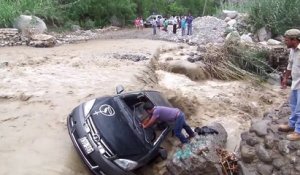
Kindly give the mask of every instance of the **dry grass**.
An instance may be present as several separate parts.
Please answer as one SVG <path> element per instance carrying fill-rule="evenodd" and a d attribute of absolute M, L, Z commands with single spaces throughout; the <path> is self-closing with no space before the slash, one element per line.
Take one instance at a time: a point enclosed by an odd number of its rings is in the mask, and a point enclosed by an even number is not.
<path fill-rule="evenodd" d="M 219 47 L 211 45 L 205 46 L 205 53 L 203 53 L 203 60 L 199 62 L 192 63 L 187 61 L 182 60 L 180 61 L 176 61 L 172 60 L 164 63 L 158 63 L 159 57 L 159 53 L 157 53 L 153 59 L 156 63 L 154 68 L 174 73 L 184 74 L 192 80 L 194 81 L 211 79 L 230 80 L 236 80 L 249 78 L 254 76 L 250 73 L 238 67 L 231 62 L 232 58 L 229 58 L 233 55 L 229 53 L 227 47 Z"/>

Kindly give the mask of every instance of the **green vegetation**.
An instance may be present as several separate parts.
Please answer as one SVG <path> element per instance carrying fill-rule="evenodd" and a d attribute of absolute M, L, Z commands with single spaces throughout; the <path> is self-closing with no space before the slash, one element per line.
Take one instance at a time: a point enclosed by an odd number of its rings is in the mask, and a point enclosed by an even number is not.
<path fill-rule="evenodd" d="M 37 16 L 45 20 L 49 27 L 62 28 L 68 28 L 75 24 L 85 28 L 103 27 L 112 23 L 121 26 L 132 24 L 136 16 L 142 16 L 145 18 L 154 13 L 161 14 L 167 17 L 173 15 L 186 15 L 190 13 L 195 16 L 209 15 L 213 15 L 218 5 L 219 0 L 0 0 L 0 27 L 11 27 L 15 18 L 21 14 Z"/>
<path fill-rule="evenodd" d="M 240 12 L 249 13 L 249 22 L 254 28 L 256 30 L 262 27 L 266 27 L 271 30 L 273 35 L 283 34 L 287 29 L 294 28 L 299 28 L 300 20 L 300 0 L 249 0 L 244 3 L 240 4 L 229 4 L 231 3 L 222 4 L 222 9 L 232 10 L 236 10 Z"/>
<path fill-rule="evenodd" d="M 0 27 L 11 27 L 14 19 L 21 14 L 30 15 L 35 15 L 39 17 L 44 19 L 47 23 L 52 24 L 62 24 L 64 20 L 63 17 L 64 16 L 62 12 L 57 8 L 58 2 L 54 0 L 0 0 Z"/>
<path fill-rule="evenodd" d="M 249 0 L 244 3 L 233 4 L 227 3 L 223 3 L 219 0 L 0 0 L 0 27 L 11 27 L 14 19 L 21 14 L 34 15 L 39 17 L 46 21 L 47 25 L 51 27 L 67 28 L 74 24 L 79 25 L 85 28 L 101 27 L 113 23 L 116 25 L 124 26 L 132 23 L 136 16 L 142 16 L 145 18 L 154 13 L 161 14 L 167 17 L 173 15 L 186 15 L 190 13 L 194 16 L 213 15 L 219 12 L 223 9 L 232 10 L 236 10 L 240 12 L 247 12 L 250 16 L 250 22 L 254 27 L 255 30 L 265 26 L 269 28 L 274 35 L 281 34 L 287 29 L 297 27 L 300 22 L 300 0 Z"/>

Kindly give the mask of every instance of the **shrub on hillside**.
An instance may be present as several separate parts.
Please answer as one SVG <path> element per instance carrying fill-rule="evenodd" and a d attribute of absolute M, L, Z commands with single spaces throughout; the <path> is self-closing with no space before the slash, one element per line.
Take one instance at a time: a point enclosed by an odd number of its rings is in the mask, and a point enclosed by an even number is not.
<path fill-rule="evenodd" d="M 249 14 L 249 22 L 254 28 L 254 32 L 262 27 L 266 27 L 271 30 L 273 35 L 279 35 L 284 33 L 287 29 L 294 28 L 300 28 L 300 1 L 298 0 L 247 0 L 246 2 L 237 4 L 228 3 L 221 5 L 222 9 L 218 10 L 218 12 L 225 9 L 228 10 L 236 10 L 236 11 Z"/>
<path fill-rule="evenodd" d="M 300 1 L 298 0 L 271 0 L 273 1 L 267 0 L 254 0 L 255 3 L 251 3 L 251 7 L 249 12 L 250 16 L 250 21 L 256 29 L 258 29 L 265 26 L 269 28 L 272 32 L 272 33 L 276 35 L 279 34 L 283 34 L 287 29 L 294 28 L 298 28 L 300 23 Z"/>
<path fill-rule="evenodd" d="M 15 1 L 7 0 L 3 0 L 1 1 L 0 10 L 0 27 L 12 27 L 12 23 L 16 17 L 23 14 L 37 16 L 43 19 L 46 23 L 55 25 L 60 24 L 62 24 L 64 20 L 64 15 L 62 11 L 58 8 L 58 2 L 55 0 L 49 0 L 45 1 L 43 0 L 25 0 Z"/>

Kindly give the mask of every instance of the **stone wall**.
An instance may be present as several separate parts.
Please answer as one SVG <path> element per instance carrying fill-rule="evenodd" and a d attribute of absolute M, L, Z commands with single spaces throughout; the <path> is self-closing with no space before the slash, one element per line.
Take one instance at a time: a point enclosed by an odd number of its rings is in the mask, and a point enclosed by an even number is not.
<path fill-rule="evenodd" d="M 265 114 L 262 120 L 256 121 L 253 122 L 249 131 L 242 133 L 241 137 L 242 139 L 240 147 L 239 153 L 241 157 L 241 166 L 245 175 L 300 175 L 300 141 L 289 141 L 286 136 L 288 134 L 283 132 L 278 131 L 278 125 L 281 124 L 286 123 L 290 114 L 290 109 L 288 103 L 283 103 L 279 108 L 275 110 Z"/>
<path fill-rule="evenodd" d="M 4 28 L 0 29 L 0 47 L 9 46 L 23 45 L 24 44 L 25 46 L 26 42 L 24 41 L 22 41 L 20 33 L 19 34 L 18 29 L 12 28 Z"/>

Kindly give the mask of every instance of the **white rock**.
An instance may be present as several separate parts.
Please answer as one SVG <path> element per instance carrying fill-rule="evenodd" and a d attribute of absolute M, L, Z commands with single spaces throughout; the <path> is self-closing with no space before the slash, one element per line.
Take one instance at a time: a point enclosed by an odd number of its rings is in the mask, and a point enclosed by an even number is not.
<path fill-rule="evenodd" d="M 259 41 L 265 41 L 271 38 L 271 33 L 267 31 L 265 27 L 260 28 L 257 32 L 257 34 Z"/>
<path fill-rule="evenodd" d="M 265 46 L 268 45 L 266 41 L 261 41 L 263 42 L 260 42 L 258 43 Z"/>
<path fill-rule="evenodd" d="M 268 45 L 278 45 L 283 44 L 281 42 L 273 39 L 269 39 L 267 42 Z"/>
<path fill-rule="evenodd" d="M 226 22 L 228 22 L 232 19 L 230 17 L 226 17 L 224 20 Z"/>
<path fill-rule="evenodd" d="M 39 34 L 44 33 L 47 29 L 47 27 L 45 23 L 42 19 L 35 16 L 20 15 L 19 17 L 15 19 L 13 26 L 23 33 L 25 35 Z"/>
<path fill-rule="evenodd" d="M 253 43 L 253 41 L 251 37 L 250 38 L 249 34 L 243 34 L 241 37 L 241 42 L 252 43 Z"/>
<path fill-rule="evenodd" d="M 238 22 L 234 19 L 231 20 L 226 23 L 231 27 L 232 27 Z"/>
<path fill-rule="evenodd" d="M 237 11 L 223 10 L 223 13 L 227 16 L 225 17 L 230 17 L 232 19 L 236 18 L 238 16 L 238 12 Z"/>
<path fill-rule="evenodd" d="M 234 31 L 230 33 L 226 36 L 225 41 L 225 42 L 230 43 L 237 43 L 241 40 L 240 37 L 239 33 L 236 31 Z"/>

